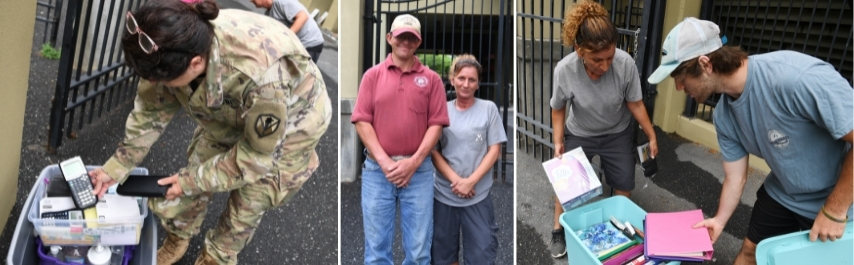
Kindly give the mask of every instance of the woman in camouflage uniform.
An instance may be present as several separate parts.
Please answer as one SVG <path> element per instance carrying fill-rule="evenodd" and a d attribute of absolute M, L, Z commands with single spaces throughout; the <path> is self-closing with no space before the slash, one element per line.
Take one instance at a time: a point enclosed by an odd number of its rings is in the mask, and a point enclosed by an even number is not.
<path fill-rule="evenodd" d="M 251 238 L 265 211 L 283 204 L 296 193 L 317 167 L 319 163 L 315 147 L 331 120 L 331 105 L 320 72 L 293 32 L 279 22 L 265 16 L 238 10 L 221 10 L 213 0 L 156 0 L 146 2 L 135 12 L 126 13 L 127 30 L 121 41 L 127 63 L 141 78 L 134 107 L 127 120 L 125 137 L 112 157 L 101 168 L 90 172 L 97 193 L 102 195 L 110 184 L 123 182 L 134 167 L 140 163 L 176 113 L 183 108 L 198 124 L 188 148 L 188 165 L 170 177 L 160 180 L 161 184 L 173 184 L 165 198 L 151 198 L 148 205 L 159 218 L 168 235 L 157 254 L 158 264 L 171 264 L 180 260 L 186 251 L 191 237 L 197 234 L 213 192 L 230 192 L 228 205 L 215 229 L 206 233 L 206 245 L 195 264 L 236 264 L 237 255 Z"/>

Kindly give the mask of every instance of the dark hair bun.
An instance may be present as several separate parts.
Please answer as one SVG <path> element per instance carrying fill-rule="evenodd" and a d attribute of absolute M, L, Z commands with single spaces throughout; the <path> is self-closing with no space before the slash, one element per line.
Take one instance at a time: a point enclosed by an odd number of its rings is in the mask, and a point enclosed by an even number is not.
<path fill-rule="evenodd" d="M 219 7 L 215 0 L 201 0 L 195 4 L 195 8 L 200 17 L 206 20 L 214 20 L 218 15 L 219 11 Z"/>

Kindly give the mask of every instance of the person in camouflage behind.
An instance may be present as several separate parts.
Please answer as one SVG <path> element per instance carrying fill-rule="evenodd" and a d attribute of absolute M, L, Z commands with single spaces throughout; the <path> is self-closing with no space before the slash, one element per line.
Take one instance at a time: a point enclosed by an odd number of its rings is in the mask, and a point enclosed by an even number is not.
<path fill-rule="evenodd" d="M 172 184 L 165 198 L 150 198 L 148 206 L 159 218 L 168 235 L 157 255 L 157 264 L 173 264 L 183 257 L 192 236 L 198 233 L 213 192 L 230 192 L 227 206 L 214 230 L 206 233 L 204 247 L 195 264 L 237 264 L 237 255 L 250 240 L 264 212 L 288 202 L 319 165 L 315 147 L 330 123 L 332 108 L 321 73 L 294 33 L 285 26 L 269 17 L 239 10 L 221 10 L 213 0 L 153 0 L 145 3 L 134 12 L 126 13 L 127 31 L 121 41 L 127 64 L 141 77 L 134 108 L 127 119 L 125 137 L 112 157 L 100 168 L 89 173 L 100 197 L 111 184 L 123 182 L 134 167 L 141 163 L 151 147 L 178 111 L 183 108 L 198 124 L 187 151 L 188 164 L 177 173 L 159 181 L 161 185 Z"/>

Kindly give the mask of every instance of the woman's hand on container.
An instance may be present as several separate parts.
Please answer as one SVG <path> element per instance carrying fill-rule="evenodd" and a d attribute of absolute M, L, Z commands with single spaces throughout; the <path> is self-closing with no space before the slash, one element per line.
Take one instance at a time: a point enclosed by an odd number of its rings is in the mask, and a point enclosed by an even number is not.
<path fill-rule="evenodd" d="M 99 199 L 103 197 L 106 192 L 109 188 L 111 186 L 117 183 L 113 178 L 106 174 L 102 168 L 97 168 L 97 169 L 87 172 L 93 185 L 93 194 L 98 196 Z"/>

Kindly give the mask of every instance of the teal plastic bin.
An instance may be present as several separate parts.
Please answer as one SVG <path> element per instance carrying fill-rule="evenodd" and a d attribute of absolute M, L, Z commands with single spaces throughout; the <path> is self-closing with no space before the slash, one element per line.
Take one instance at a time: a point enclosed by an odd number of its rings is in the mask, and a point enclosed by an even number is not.
<path fill-rule="evenodd" d="M 847 222 L 842 238 L 831 242 L 830 241 L 824 242 L 817 240 L 813 242 L 809 242 L 809 231 L 804 231 L 787 234 L 766 239 L 760 242 L 757 247 L 756 254 L 757 265 L 779 265 L 814 264 L 854 264 L 854 257 L 852 257 L 852 251 L 854 251 L 854 224 Z"/>
<path fill-rule="evenodd" d="M 34 205 L 38 203 L 36 197 L 42 194 L 39 191 L 45 179 L 49 178 L 54 175 L 61 174 L 57 165 L 51 165 L 42 170 L 39 176 L 29 194 L 27 199 L 24 204 L 14 232 L 9 250 L 7 255 L 5 264 L 9 265 L 32 264 L 39 264 L 39 260 L 34 225 L 28 218 L 28 213 Z M 142 229 L 140 235 L 139 244 L 134 248 L 133 257 L 127 264 L 138 265 L 156 264 L 157 236 L 156 222 L 151 214 L 144 217 Z M 143 168 L 135 168 L 130 174 L 148 175 L 148 170 Z M 86 166 L 90 170 L 95 168 L 92 166 Z"/>
<path fill-rule="evenodd" d="M 582 243 L 580 239 L 575 235 L 574 231 L 588 227 L 598 223 L 609 221 L 611 216 L 613 216 L 623 222 L 628 221 L 634 226 L 643 231 L 643 221 L 647 213 L 642 209 L 627 198 L 623 196 L 613 196 L 608 198 L 575 208 L 562 214 L 559 220 L 564 229 L 566 241 L 568 261 L 570 265 L 603 265 Z M 667 264 L 674 265 L 678 265 L 682 262 L 672 261 Z"/>

